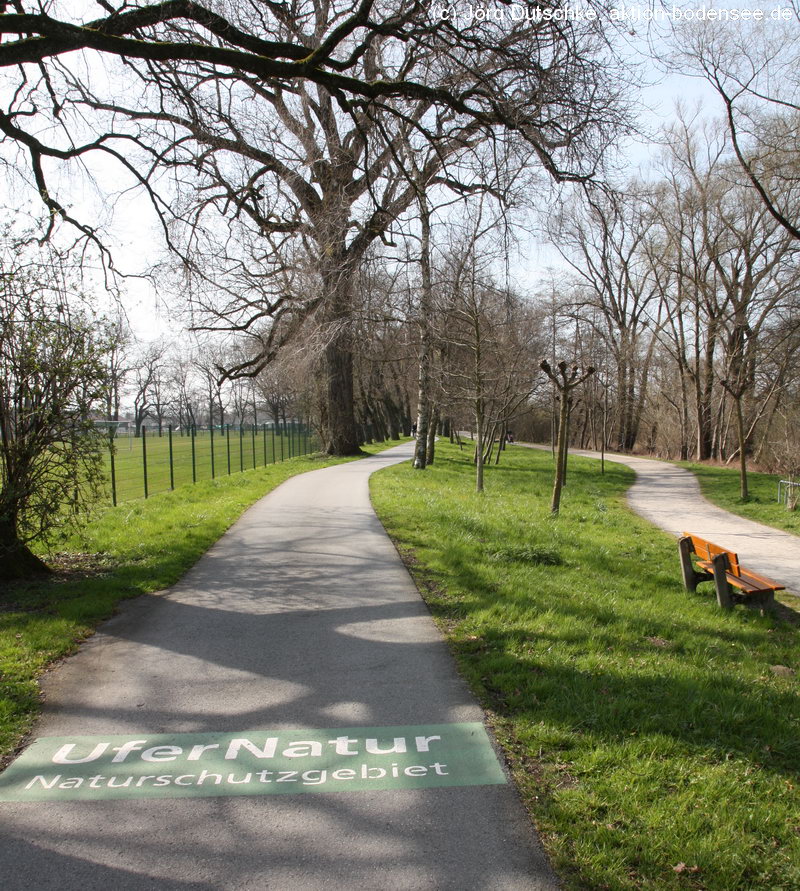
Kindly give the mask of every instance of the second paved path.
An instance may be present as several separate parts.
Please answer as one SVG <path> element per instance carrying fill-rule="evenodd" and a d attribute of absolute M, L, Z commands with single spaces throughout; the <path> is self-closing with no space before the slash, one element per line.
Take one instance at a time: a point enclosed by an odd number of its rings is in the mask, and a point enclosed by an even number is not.
<path fill-rule="evenodd" d="M 263 729 L 366 727 L 482 721 L 482 713 L 454 668 L 453 660 L 369 503 L 368 478 L 371 472 L 412 455 L 406 444 L 382 455 L 292 478 L 249 510 L 180 582 L 162 596 L 133 600 L 73 657 L 54 670 L 46 684 L 47 706 L 37 736 L 225 732 Z M 279 889 L 549 889 L 557 886 L 512 785 L 486 785 L 451 788 L 288 795 L 0 804 L 0 872 L 4 889 Z"/>
<path fill-rule="evenodd" d="M 702 496 L 698 482 L 691 472 L 671 463 L 625 455 L 606 454 L 606 460 L 624 464 L 636 471 L 636 481 L 628 492 L 628 503 L 639 514 L 657 526 L 677 536 L 685 531 L 694 533 L 739 554 L 744 565 L 783 584 L 792 593 L 800 595 L 800 538 L 793 535 L 730 513 L 712 504 Z M 570 449 L 570 453 L 599 459 L 600 453 Z"/>

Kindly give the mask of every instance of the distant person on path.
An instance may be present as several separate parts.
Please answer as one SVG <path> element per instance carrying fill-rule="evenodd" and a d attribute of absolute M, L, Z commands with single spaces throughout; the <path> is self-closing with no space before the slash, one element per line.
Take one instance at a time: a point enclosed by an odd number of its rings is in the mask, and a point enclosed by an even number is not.
<path fill-rule="evenodd" d="M 412 424 L 411 431 L 411 435 L 412 437 L 416 437 L 417 433 L 417 424 L 416 422 Z"/>

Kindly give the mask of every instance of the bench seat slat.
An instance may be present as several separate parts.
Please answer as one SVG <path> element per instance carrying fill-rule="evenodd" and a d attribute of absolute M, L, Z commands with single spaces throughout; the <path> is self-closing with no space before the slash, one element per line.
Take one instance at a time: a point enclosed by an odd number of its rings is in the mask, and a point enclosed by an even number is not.
<path fill-rule="evenodd" d="M 755 573 L 749 570 L 740 567 L 741 579 L 758 589 L 785 590 L 784 586 L 768 578 Z"/>
<path fill-rule="evenodd" d="M 785 590 L 785 587 L 774 581 L 745 569 L 740 568 L 740 575 L 737 576 L 730 572 L 726 572 L 726 576 L 730 584 L 748 593 L 753 593 L 770 590 Z M 698 560 L 698 566 L 713 575 L 713 563 L 708 560 Z"/>

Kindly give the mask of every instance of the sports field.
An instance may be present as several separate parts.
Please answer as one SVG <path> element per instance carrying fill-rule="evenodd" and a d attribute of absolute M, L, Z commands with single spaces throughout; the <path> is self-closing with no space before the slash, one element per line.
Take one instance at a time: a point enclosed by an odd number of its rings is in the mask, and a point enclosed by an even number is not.
<path fill-rule="evenodd" d="M 296 422 L 277 426 L 267 425 L 239 427 L 229 426 L 186 432 L 165 428 L 160 436 L 154 431 L 147 431 L 144 436 L 120 435 L 115 437 L 113 452 L 109 449 L 107 460 L 111 499 L 115 503 L 148 496 L 184 485 L 216 478 L 275 463 L 314 451 L 318 446 L 316 439 L 307 428 Z"/>

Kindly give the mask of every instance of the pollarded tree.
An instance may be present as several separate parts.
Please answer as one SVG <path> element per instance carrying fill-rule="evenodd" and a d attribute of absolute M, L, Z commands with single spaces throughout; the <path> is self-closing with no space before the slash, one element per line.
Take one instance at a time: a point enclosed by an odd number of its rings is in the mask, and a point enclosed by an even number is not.
<path fill-rule="evenodd" d="M 0 579 L 7 580 L 47 571 L 46 565 L 29 549 L 32 543 L 47 542 L 56 528 L 68 519 L 72 524 L 84 515 L 104 484 L 102 455 L 107 441 L 93 420 L 93 413 L 104 407 L 108 388 L 107 344 L 96 335 L 97 327 L 82 311 L 73 308 L 66 262 L 51 251 L 47 259 L 26 260 L 15 245 L 5 244 L 0 271 L 0 518 Z"/>
<path fill-rule="evenodd" d="M 556 463 L 553 492 L 551 502 L 551 513 L 555 515 L 559 514 L 561 494 L 565 478 L 569 441 L 569 421 L 574 391 L 596 371 L 591 366 L 582 371 L 578 366 L 569 366 L 567 362 L 562 361 L 558 363 L 557 369 L 553 369 L 545 359 L 539 365 L 553 383 L 559 395 L 559 412 L 558 439 L 556 451 Z"/>

